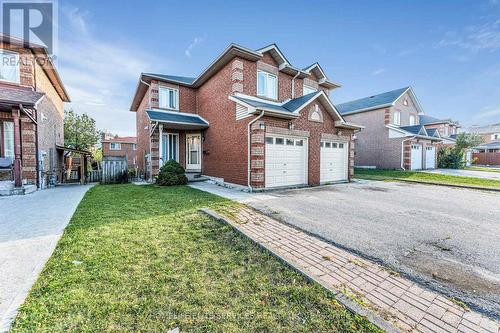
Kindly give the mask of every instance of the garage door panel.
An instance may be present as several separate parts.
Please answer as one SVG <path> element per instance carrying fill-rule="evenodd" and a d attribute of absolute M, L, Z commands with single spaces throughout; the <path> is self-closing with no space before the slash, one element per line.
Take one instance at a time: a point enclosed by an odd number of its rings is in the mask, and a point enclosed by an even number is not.
<path fill-rule="evenodd" d="M 426 157 L 425 161 L 425 165 L 426 169 L 434 169 L 436 166 L 436 158 L 435 147 L 428 146 L 425 151 Z"/>
<path fill-rule="evenodd" d="M 347 158 L 348 160 L 347 150 L 348 144 L 344 142 L 322 141 L 320 145 L 320 182 L 324 183 L 327 182 L 340 181 L 347 180 L 348 169 Z"/>
<path fill-rule="evenodd" d="M 412 144 L 411 147 L 411 170 L 418 170 L 422 169 L 422 145 Z"/>
<path fill-rule="evenodd" d="M 305 144 L 306 138 L 297 138 L 282 136 L 276 136 L 268 135 L 266 138 L 265 179 L 266 187 L 288 186 L 299 185 L 307 183 L 307 148 Z M 284 144 L 275 144 L 277 142 Z"/>

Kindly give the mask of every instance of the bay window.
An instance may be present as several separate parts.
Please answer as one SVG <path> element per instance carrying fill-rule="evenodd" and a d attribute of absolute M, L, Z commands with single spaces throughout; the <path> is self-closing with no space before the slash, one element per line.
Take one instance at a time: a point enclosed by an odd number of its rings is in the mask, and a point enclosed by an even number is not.
<path fill-rule="evenodd" d="M 257 73 L 257 95 L 260 96 L 272 99 L 278 99 L 278 81 L 277 76 L 271 73 L 259 70 Z"/>
<path fill-rule="evenodd" d="M 178 103 L 179 99 L 179 97 L 178 99 L 179 93 L 178 89 L 167 87 L 159 87 L 159 107 L 161 108 L 177 110 L 179 109 Z"/>
<path fill-rule="evenodd" d="M 19 56 L 17 53 L 5 50 L 0 50 L 0 80 L 20 84 L 19 61 Z"/>

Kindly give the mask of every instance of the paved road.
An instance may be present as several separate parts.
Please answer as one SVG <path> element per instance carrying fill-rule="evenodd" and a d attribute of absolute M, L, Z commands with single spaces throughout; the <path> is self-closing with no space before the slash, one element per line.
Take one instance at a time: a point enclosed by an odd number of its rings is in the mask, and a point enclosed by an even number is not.
<path fill-rule="evenodd" d="M 0 332 L 7 331 L 12 320 L 44 265 L 52 253 L 64 229 L 85 193 L 92 186 L 70 185 L 37 192 L 24 196 L 0 197 Z"/>
<path fill-rule="evenodd" d="M 305 189 L 240 195 L 235 198 L 291 224 L 321 236 L 337 244 L 383 264 L 416 280 L 428 287 L 452 297 L 456 297 L 466 302 L 478 310 L 486 312 L 496 318 L 500 318 L 500 224 L 500 193 L 405 183 L 363 181 L 359 183 L 342 184 Z M 217 194 L 229 197 L 228 190 L 224 189 Z M 208 184 L 200 184 L 199 188 L 211 191 Z"/>
<path fill-rule="evenodd" d="M 473 170 L 468 170 L 448 169 L 437 169 L 433 170 L 427 170 L 422 172 L 433 173 L 451 175 L 457 176 L 472 177 L 489 179 L 500 180 L 500 172 L 493 172 Z"/>

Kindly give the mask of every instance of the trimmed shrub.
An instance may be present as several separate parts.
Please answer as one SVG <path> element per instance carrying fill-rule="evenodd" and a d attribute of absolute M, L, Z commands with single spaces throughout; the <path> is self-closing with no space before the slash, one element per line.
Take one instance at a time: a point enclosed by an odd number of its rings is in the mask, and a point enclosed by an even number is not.
<path fill-rule="evenodd" d="M 455 169 L 461 169 L 465 167 L 464 155 L 461 150 L 456 149 L 448 147 L 439 147 L 437 156 L 438 160 L 438 168 Z"/>
<path fill-rule="evenodd" d="M 165 186 L 183 185 L 187 184 L 187 179 L 184 168 L 177 162 L 173 160 L 170 160 L 164 164 L 160 169 L 156 182 L 158 185 Z"/>

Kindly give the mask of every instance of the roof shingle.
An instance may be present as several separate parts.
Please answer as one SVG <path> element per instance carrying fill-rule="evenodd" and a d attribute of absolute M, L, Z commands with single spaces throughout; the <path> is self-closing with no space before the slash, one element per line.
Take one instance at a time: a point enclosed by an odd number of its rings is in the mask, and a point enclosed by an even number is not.
<path fill-rule="evenodd" d="M 15 89 L 3 87 L 0 87 L 0 102 L 4 103 L 13 104 L 22 104 L 26 106 L 33 106 L 46 94 L 26 89 Z"/>
<path fill-rule="evenodd" d="M 363 110 L 370 110 L 387 105 L 394 103 L 409 87 L 402 88 L 367 97 L 343 103 L 336 105 L 336 109 L 338 110 L 340 114 L 346 114 Z"/>

